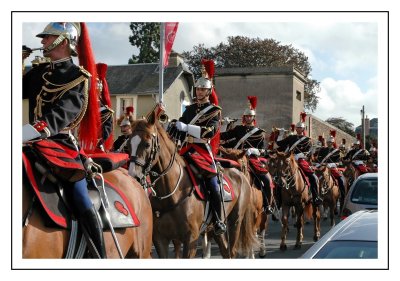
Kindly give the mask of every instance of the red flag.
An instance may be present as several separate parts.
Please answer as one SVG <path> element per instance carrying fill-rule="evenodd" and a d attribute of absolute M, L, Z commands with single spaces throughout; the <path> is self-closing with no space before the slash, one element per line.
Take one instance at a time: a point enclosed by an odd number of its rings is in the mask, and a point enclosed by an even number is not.
<path fill-rule="evenodd" d="M 174 42 L 178 26 L 179 23 L 177 22 L 166 22 L 165 24 L 164 49 L 164 57 L 163 66 L 166 67 L 168 66 L 168 61 L 170 53 L 172 49 L 173 42 Z"/>

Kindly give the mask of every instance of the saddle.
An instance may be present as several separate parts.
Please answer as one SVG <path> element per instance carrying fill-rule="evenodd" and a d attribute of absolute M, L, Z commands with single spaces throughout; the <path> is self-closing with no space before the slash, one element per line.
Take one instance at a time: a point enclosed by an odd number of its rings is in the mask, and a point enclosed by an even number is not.
<path fill-rule="evenodd" d="M 44 222 L 49 225 L 67 229 L 71 228 L 72 209 L 68 203 L 68 199 L 64 193 L 64 188 L 69 188 L 65 183 L 52 173 L 48 165 L 38 158 L 29 147 L 24 147 L 23 156 L 23 172 L 24 182 L 31 187 L 38 200 L 39 204 L 43 207 L 48 219 Z M 137 227 L 141 224 L 133 208 L 119 188 L 106 180 L 104 180 L 104 187 L 110 204 L 108 209 L 113 227 L 116 228 Z M 99 192 L 92 183 L 88 183 L 89 195 L 95 207 L 99 210 L 101 205 Z M 104 167 L 107 172 L 111 166 L 117 168 L 117 164 L 113 165 L 109 163 L 116 163 L 112 160 L 114 155 L 111 155 L 110 159 L 106 160 L 108 164 Z M 97 186 L 101 186 L 101 180 L 98 175 L 94 180 Z M 103 215 L 103 225 L 105 229 L 108 226 Z M 106 154 L 101 157 L 107 158 Z"/>
<path fill-rule="evenodd" d="M 268 174 L 269 170 L 268 169 L 268 161 L 266 158 L 258 157 L 250 157 L 249 160 L 251 171 L 255 173 L 256 174 Z"/>

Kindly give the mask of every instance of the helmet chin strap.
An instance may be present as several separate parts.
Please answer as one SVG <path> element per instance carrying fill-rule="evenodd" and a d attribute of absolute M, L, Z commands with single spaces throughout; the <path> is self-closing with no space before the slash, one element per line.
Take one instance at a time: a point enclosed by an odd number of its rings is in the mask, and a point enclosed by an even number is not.
<path fill-rule="evenodd" d="M 43 49 L 43 53 L 49 53 L 51 51 L 63 42 L 64 39 L 67 39 L 63 36 L 65 35 L 59 35 L 59 37 L 53 41 L 53 43 L 47 47 Z"/>

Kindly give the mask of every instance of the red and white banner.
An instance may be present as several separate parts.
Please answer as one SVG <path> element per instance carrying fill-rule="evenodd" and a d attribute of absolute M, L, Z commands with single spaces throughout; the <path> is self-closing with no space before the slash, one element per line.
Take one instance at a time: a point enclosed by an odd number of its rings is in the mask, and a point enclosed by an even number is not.
<path fill-rule="evenodd" d="M 164 49 L 164 53 L 163 66 L 164 68 L 168 66 L 168 61 L 170 53 L 172 49 L 173 43 L 174 42 L 178 26 L 179 23 L 177 22 L 166 22 L 165 24 Z"/>

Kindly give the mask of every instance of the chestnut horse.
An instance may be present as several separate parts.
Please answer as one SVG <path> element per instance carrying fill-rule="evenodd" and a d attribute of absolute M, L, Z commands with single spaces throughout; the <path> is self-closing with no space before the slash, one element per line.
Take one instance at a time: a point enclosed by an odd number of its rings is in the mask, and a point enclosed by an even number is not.
<path fill-rule="evenodd" d="M 280 250 L 287 250 L 286 240 L 288 229 L 288 224 L 289 210 L 291 206 L 294 206 L 296 214 L 297 220 L 296 224 L 297 230 L 295 249 L 301 248 L 303 237 L 304 218 L 303 216 L 304 212 L 307 218 L 311 218 L 311 213 L 314 220 L 314 241 L 318 240 L 320 236 L 320 214 L 319 207 L 314 206 L 310 203 L 310 199 L 307 187 L 301 174 L 300 169 L 292 153 L 277 152 L 270 157 L 269 168 L 270 172 L 274 177 L 277 188 L 281 188 L 282 213 L 281 218 L 282 226 Z"/>
<path fill-rule="evenodd" d="M 335 210 L 337 206 L 337 202 L 340 195 L 340 191 L 339 187 L 337 183 L 334 179 L 331 173 L 330 168 L 325 165 L 321 165 L 316 169 L 315 173 L 319 179 L 319 183 L 320 193 L 323 200 L 323 205 L 324 209 L 329 208 L 330 220 L 330 224 L 332 228 L 335 224 L 335 220 L 334 218 L 335 214 Z M 344 198 L 340 198 L 340 209 L 343 206 Z"/>
<path fill-rule="evenodd" d="M 127 258 L 151 258 L 151 249 L 152 243 L 151 239 L 152 227 L 152 215 L 151 206 L 148 198 L 140 184 L 129 176 L 127 170 L 121 168 L 103 174 L 105 180 L 118 187 L 124 194 L 135 211 L 140 223 L 139 227 L 115 229 L 116 236 L 121 249 L 122 255 Z M 23 187 L 23 216 L 28 215 L 27 225 L 23 226 L 22 258 L 64 258 L 66 255 L 70 234 L 70 230 L 53 227 L 48 227 L 44 222 L 42 207 L 37 204 L 33 204 L 33 210 L 30 207 L 32 201 L 33 191 L 24 182 Z M 106 229 L 104 236 L 107 258 L 118 258 L 120 257 L 110 231 Z"/>
<path fill-rule="evenodd" d="M 254 185 L 254 179 L 251 175 L 249 171 L 249 162 L 248 158 L 245 154 L 246 152 L 245 150 L 241 150 L 226 148 L 220 146 L 220 152 L 223 157 L 229 159 L 237 161 L 241 166 L 241 170 L 246 176 L 250 183 L 252 187 L 251 192 L 251 201 L 254 206 L 254 212 L 253 217 L 255 222 L 254 223 L 255 228 L 254 232 L 258 239 L 260 247 L 259 252 L 259 257 L 265 257 L 266 253 L 265 240 L 265 233 L 268 228 L 268 216 L 263 210 L 263 200 L 262 191 Z"/>
<path fill-rule="evenodd" d="M 159 258 L 168 258 L 168 247 L 171 241 L 178 246 L 180 241 L 183 245 L 182 258 L 192 258 L 196 255 L 197 243 L 204 218 L 206 202 L 198 199 L 184 160 L 178 153 L 178 148 L 160 124 L 153 109 L 146 119 L 136 121 L 132 127 L 132 133 L 130 141 L 131 157 L 129 172 L 131 176 L 139 178 L 143 185 L 149 184 L 153 194 L 150 199 L 153 210 L 153 242 Z M 223 258 L 234 258 L 240 251 L 246 255 L 250 252 L 255 241 L 251 217 L 252 213 L 249 207 L 251 187 L 243 173 L 234 168 L 224 169 L 224 175 L 228 177 L 234 190 L 235 198 L 230 202 L 225 202 L 224 209 L 227 216 L 227 234 L 213 237 L 219 246 Z M 151 182 L 150 185 L 146 179 L 149 175 Z"/>

